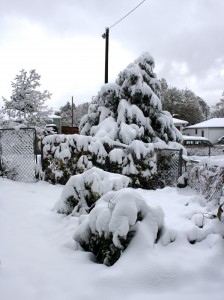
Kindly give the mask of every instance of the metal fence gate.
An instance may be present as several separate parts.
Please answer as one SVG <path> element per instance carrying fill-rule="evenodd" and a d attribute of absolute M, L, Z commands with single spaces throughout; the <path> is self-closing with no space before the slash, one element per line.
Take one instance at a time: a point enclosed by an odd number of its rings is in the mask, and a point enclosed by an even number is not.
<path fill-rule="evenodd" d="M 36 159 L 35 152 L 36 134 L 36 130 L 33 128 L 22 128 L 17 130 L 15 129 L 0 129 L 0 174 L 3 176 L 16 181 L 31 182 L 36 181 L 35 176 L 35 167 Z"/>

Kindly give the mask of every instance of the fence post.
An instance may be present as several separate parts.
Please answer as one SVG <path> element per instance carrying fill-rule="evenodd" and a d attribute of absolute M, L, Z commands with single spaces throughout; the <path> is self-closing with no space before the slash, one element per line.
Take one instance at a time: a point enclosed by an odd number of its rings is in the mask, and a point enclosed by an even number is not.
<path fill-rule="evenodd" d="M 182 158 L 183 153 L 183 149 L 180 149 L 179 152 L 179 177 L 182 176 L 182 172 L 183 162 L 183 156 Z"/>
<path fill-rule="evenodd" d="M 42 171 L 46 170 L 45 169 L 45 167 L 43 155 L 43 147 L 42 138 L 41 141 L 41 161 Z"/>
<path fill-rule="evenodd" d="M 37 140 L 36 129 L 34 129 L 34 138 L 33 143 L 34 153 L 36 162 L 37 164 Z"/>

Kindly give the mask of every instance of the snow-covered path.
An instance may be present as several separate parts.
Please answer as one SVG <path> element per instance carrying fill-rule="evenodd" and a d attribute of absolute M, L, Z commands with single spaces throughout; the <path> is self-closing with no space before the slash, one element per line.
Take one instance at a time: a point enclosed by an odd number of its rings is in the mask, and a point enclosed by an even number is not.
<path fill-rule="evenodd" d="M 54 186 L 44 182 L 32 183 L 20 183 L 0 178 L 0 300 L 57 300 L 118 299 L 179 299 L 204 300 L 215 296 L 216 300 L 222 298 L 224 277 L 223 248 L 223 242 L 218 239 L 214 243 L 214 238 L 196 245 L 191 245 L 184 240 L 180 240 L 165 247 L 157 245 L 155 249 L 145 249 L 135 246 L 130 247 L 125 254 L 113 267 L 109 268 L 93 262 L 90 254 L 75 250 L 76 245 L 72 238 L 78 219 L 56 214 L 52 208 L 59 197 L 63 187 L 58 185 Z M 174 226 L 180 221 L 177 217 L 186 206 L 194 197 L 191 192 L 178 193 L 175 189 L 169 188 L 164 190 L 140 192 L 144 194 L 153 201 L 159 201 L 163 209 L 167 211 L 167 223 Z M 184 227 L 183 223 L 178 225 L 180 230 Z M 172 205 L 168 205 L 169 194 Z M 193 202 L 194 210 L 196 207 Z"/>

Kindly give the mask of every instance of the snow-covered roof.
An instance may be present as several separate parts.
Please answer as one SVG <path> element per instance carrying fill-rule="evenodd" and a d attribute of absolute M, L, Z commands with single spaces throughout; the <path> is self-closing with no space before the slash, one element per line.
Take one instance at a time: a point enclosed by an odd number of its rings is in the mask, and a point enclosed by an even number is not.
<path fill-rule="evenodd" d="M 49 118 L 57 119 L 61 119 L 61 116 L 55 115 L 50 115 Z"/>
<path fill-rule="evenodd" d="M 183 140 L 208 140 L 208 138 L 204 137 L 196 136 L 192 136 L 182 135 Z"/>
<path fill-rule="evenodd" d="M 186 125 L 190 122 L 187 121 L 175 118 L 172 118 L 175 125 L 180 124 L 184 124 L 182 125 L 186 124 Z"/>
<path fill-rule="evenodd" d="M 224 129 L 224 118 L 212 118 L 214 119 L 207 120 L 200 123 L 196 124 L 186 127 L 186 129 L 191 128 L 214 128 L 223 127 Z"/>

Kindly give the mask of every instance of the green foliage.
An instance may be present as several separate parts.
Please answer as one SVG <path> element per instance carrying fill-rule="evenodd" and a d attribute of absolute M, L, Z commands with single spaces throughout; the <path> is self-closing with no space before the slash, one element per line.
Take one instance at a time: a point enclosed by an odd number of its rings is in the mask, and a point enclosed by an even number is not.
<path fill-rule="evenodd" d="M 112 266 L 120 257 L 122 253 L 127 247 L 130 241 L 134 235 L 134 231 L 128 233 L 127 238 L 123 238 L 125 237 L 119 239 L 120 242 L 123 247 L 122 249 L 116 247 L 113 243 L 112 239 L 112 235 L 111 233 L 109 237 L 105 237 L 104 235 L 92 234 L 88 244 L 86 243 L 81 244 L 82 248 L 86 251 L 88 251 L 92 252 L 95 256 L 97 261 L 104 264 L 108 266 Z"/>
<path fill-rule="evenodd" d="M 165 79 L 160 79 L 161 87 L 161 98 L 163 110 L 169 111 L 172 115 L 177 115 L 181 119 L 188 121 L 190 126 L 191 125 L 198 123 L 204 120 L 208 117 L 210 109 L 209 107 L 203 99 L 197 96 L 189 89 L 181 90 L 175 87 L 169 87 Z"/>
<path fill-rule="evenodd" d="M 82 241 L 80 244 L 82 248 L 86 251 L 92 252 L 95 256 L 97 261 L 104 264 L 108 266 L 112 266 L 120 257 L 122 253 L 127 247 L 134 236 L 135 234 L 134 226 L 128 233 L 126 237 L 119 237 L 119 241 L 121 245 L 121 247 L 120 248 L 115 246 L 113 242 L 113 237 L 111 233 L 108 235 L 96 233 L 91 233 L 90 237 L 88 241 L 89 242 Z M 137 215 L 137 218 L 136 223 L 143 220 L 142 212 L 140 210 Z"/>
<path fill-rule="evenodd" d="M 85 189 L 86 191 L 85 195 L 85 199 L 89 208 L 93 206 L 92 205 L 96 203 L 96 202 L 101 196 L 101 195 L 97 193 L 92 191 L 92 182 L 85 182 Z"/>
<path fill-rule="evenodd" d="M 74 208 L 75 207 L 79 204 L 78 198 L 77 200 L 74 196 L 69 196 L 66 200 L 66 204 L 69 205 L 71 212 Z"/>

